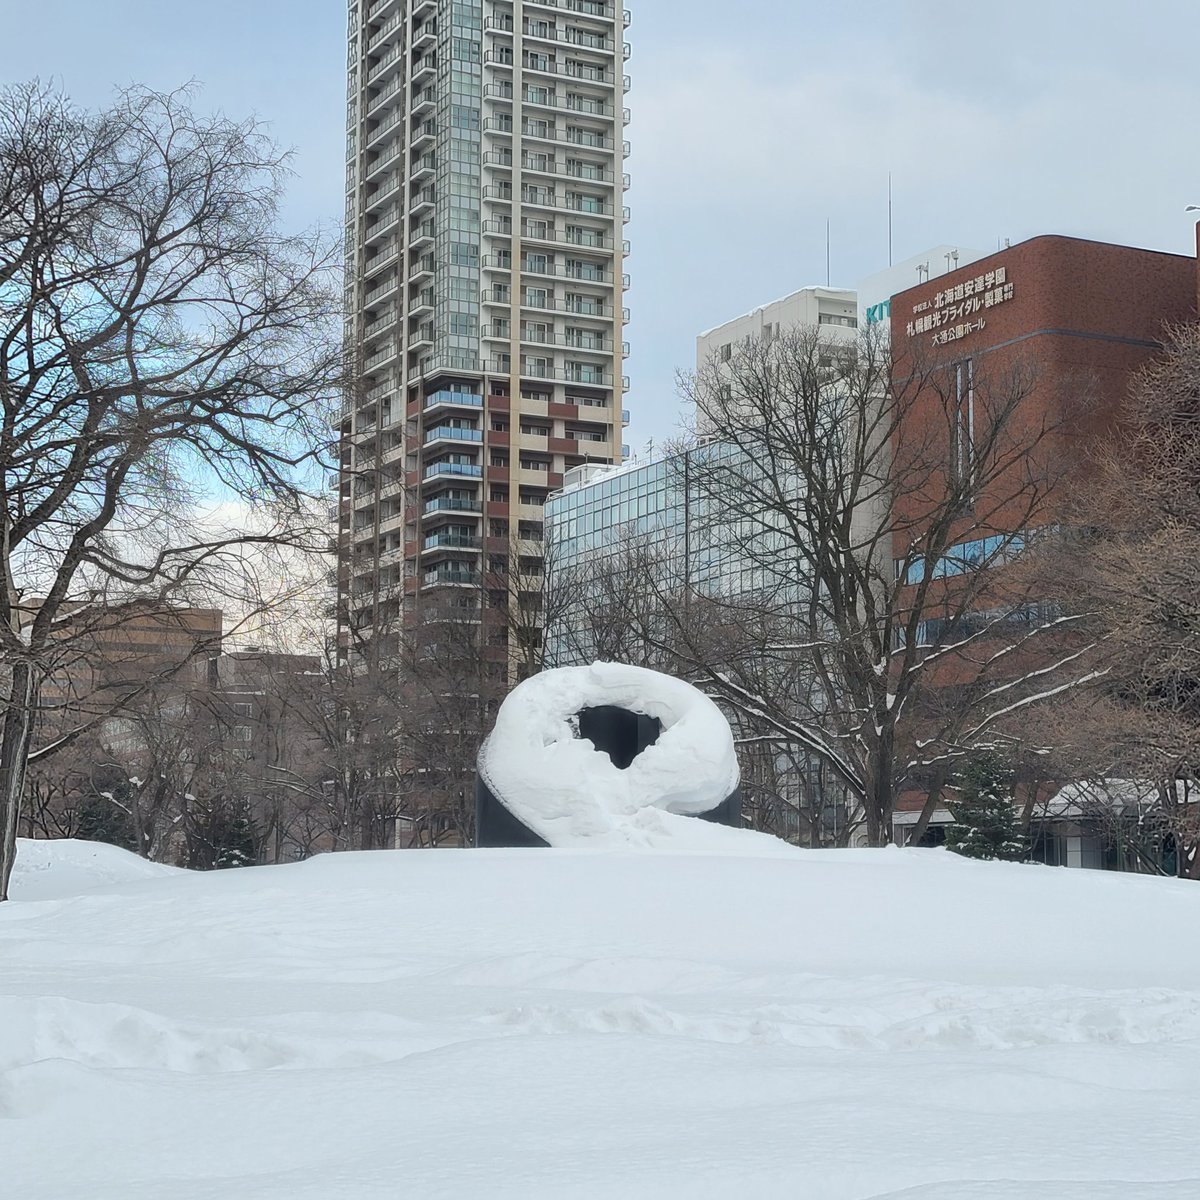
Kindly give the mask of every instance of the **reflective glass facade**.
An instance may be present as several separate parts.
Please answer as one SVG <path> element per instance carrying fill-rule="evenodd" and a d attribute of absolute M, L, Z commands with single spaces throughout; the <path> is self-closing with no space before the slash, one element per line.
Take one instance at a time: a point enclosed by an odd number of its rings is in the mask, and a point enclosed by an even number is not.
<path fill-rule="evenodd" d="M 709 445 L 651 463 L 607 471 L 584 484 L 550 496 L 545 509 L 547 537 L 552 545 L 547 567 L 550 588 L 569 580 L 587 569 L 621 570 L 621 559 L 635 546 L 653 556 L 658 582 L 664 591 L 733 599 L 752 595 L 774 607 L 796 603 L 803 594 L 800 570 L 783 537 L 775 537 L 760 518 L 748 519 L 720 501 L 720 493 L 757 469 L 751 460 L 726 446 Z M 554 613 L 547 634 L 547 664 L 566 665 L 588 658 L 585 609 L 591 598 L 581 593 Z"/>

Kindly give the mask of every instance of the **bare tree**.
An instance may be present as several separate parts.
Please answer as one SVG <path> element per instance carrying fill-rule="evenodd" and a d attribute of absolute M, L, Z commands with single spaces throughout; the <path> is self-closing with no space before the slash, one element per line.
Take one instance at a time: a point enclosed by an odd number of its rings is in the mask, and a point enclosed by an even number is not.
<path fill-rule="evenodd" d="M 547 666 L 566 666 L 601 661 L 618 662 L 670 671 L 677 667 L 669 636 L 672 623 L 661 614 L 664 605 L 683 606 L 686 596 L 683 580 L 686 551 L 671 534 L 647 534 L 630 527 L 610 531 L 604 546 L 571 562 L 565 561 L 565 535 L 551 526 L 547 531 L 546 612 Z"/>
<path fill-rule="evenodd" d="M 164 95 L 134 88 L 101 113 L 85 113 L 36 84 L 0 95 L 0 573 L 0 646 L 5 694 L 0 750 L 0 898 L 6 895 L 27 766 L 92 726 L 86 721 L 51 745 L 37 743 L 38 692 L 73 634 L 132 596 L 167 604 L 204 585 L 250 546 L 290 538 L 301 519 L 305 480 L 314 478 L 342 365 L 334 250 L 317 239 L 285 236 L 277 228 L 286 161 L 254 123 L 197 115 L 186 91 Z M 257 533 L 205 526 L 193 497 L 240 498 L 274 514 Z"/>
<path fill-rule="evenodd" d="M 1096 677 L 1087 690 L 1063 704 L 1048 732 L 1061 778 L 1099 780 L 1128 780 L 1158 795 L 1150 810 L 1133 812 L 1141 833 L 1160 831 L 1171 843 L 1177 873 L 1200 879 L 1200 546 L 1200 326 L 1173 329 L 1162 355 L 1142 369 L 1131 386 L 1120 433 L 1096 453 L 1089 474 L 1081 481 L 1069 528 L 1043 572 L 1045 588 L 1086 625 L 1096 644 Z M 1129 814 L 1110 804 L 1104 820 L 1128 824 Z M 1143 866 L 1152 857 L 1142 846 Z"/>
<path fill-rule="evenodd" d="M 814 330 L 796 329 L 769 341 L 746 341 L 683 382 L 706 443 L 683 458 L 698 505 L 697 524 L 716 553 L 707 573 L 690 572 L 683 598 L 660 592 L 658 610 L 672 619 L 662 643 L 747 726 L 782 750 L 818 758 L 840 779 L 861 810 L 871 844 L 888 842 L 898 791 L 943 773 L 946 760 L 1002 736 L 1012 714 L 1087 677 L 1080 647 L 1061 640 L 1069 620 L 1040 605 L 1034 586 L 1013 562 L 1054 520 L 1063 447 L 1057 431 L 1070 396 L 1047 396 L 1022 362 L 968 366 L 948 360 L 894 362 L 884 341 L 866 334 L 853 344 L 831 343 Z"/>
<path fill-rule="evenodd" d="M 403 811 L 410 826 L 409 841 L 415 845 L 470 844 L 474 835 L 474 779 L 477 754 L 508 687 L 510 668 L 528 661 L 527 655 L 540 654 L 540 634 L 518 649 L 511 645 L 514 629 L 541 630 L 534 613 L 524 618 L 512 607 L 529 596 L 529 582 L 510 578 L 496 566 L 474 586 L 442 589 L 427 596 L 416 620 L 405 629 L 400 677 L 401 760 L 404 783 Z"/>

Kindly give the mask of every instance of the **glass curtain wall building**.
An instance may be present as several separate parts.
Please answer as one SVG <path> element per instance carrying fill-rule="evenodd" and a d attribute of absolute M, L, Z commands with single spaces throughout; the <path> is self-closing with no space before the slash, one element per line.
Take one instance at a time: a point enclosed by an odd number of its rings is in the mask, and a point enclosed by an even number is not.
<path fill-rule="evenodd" d="M 546 505 L 547 587 L 557 598 L 546 629 L 547 666 L 564 666 L 593 660 L 597 649 L 588 633 L 594 596 L 591 589 L 601 578 L 641 572 L 652 562 L 658 592 L 684 601 L 690 596 L 731 601 L 749 599 L 783 613 L 799 603 L 805 595 L 801 569 L 785 538 L 774 536 L 762 517 L 748 518 L 723 501 L 722 491 L 756 469 L 750 458 L 716 442 L 652 462 L 611 468 L 583 468 L 569 474 L 564 489 L 551 495 Z M 572 585 L 586 576 L 589 588 Z"/>
<path fill-rule="evenodd" d="M 339 426 L 341 461 L 338 483 L 339 612 L 343 646 L 351 633 L 391 643 L 406 620 L 458 593 L 450 602 L 464 609 L 499 595 L 488 579 L 520 579 L 533 594 L 540 585 L 543 508 L 546 497 L 578 463 L 613 463 L 621 457 L 626 275 L 624 142 L 628 11 L 601 0 L 348 0 L 346 338 L 355 366 Z M 517 604 L 516 591 L 502 585 L 500 604 Z M 501 675 L 509 669 L 502 648 L 496 655 Z"/>
<path fill-rule="evenodd" d="M 563 490 L 552 495 L 546 505 L 547 567 L 546 666 L 570 666 L 610 658 L 673 671 L 676 665 L 643 634 L 660 632 L 669 644 L 673 622 L 663 610 L 716 601 L 706 613 L 728 618 L 743 603 L 750 614 L 786 625 L 805 616 L 808 589 L 795 553 L 761 516 L 753 518 L 724 502 L 722 492 L 759 472 L 753 460 L 732 448 L 714 443 L 654 462 L 611 468 L 583 468 L 570 474 Z M 751 789 L 750 810 L 762 814 L 768 802 L 772 813 L 758 822 L 773 832 L 810 844 L 829 844 L 847 827 L 847 790 L 819 761 L 794 749 L 760 741 L 730 712 L 733 728 L 752 736 L 751 748 L 742 752 L 744 774 Z"/>

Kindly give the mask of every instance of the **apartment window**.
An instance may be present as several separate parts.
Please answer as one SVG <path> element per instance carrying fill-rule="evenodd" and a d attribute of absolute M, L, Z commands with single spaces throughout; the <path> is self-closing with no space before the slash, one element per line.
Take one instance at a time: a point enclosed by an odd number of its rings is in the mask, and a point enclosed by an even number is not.
<path fill-rule="evenodd" d="M 451 54 L 454 61 L 477 63 L 481 61 L 481 47 L 479 42 L 455 36 L 452 40 Z"/>
<path fill-rule="evenodd" d="M 603 350 L 603 335 L 596 331 L 573 328 L 568 327 L 566 331 L 566 343 L 570 346 L 584 349 Z"/>
<path fill-rule="evenodd" d="M 507 488 L 499 487 L 494 487 L 490 490 L 489 497 L 490 501 L 497 503 L 507 503 L 509 499 L 509 493 Z"/>
<path fill-rule="evenodd" d="M 566 165 L 568 175 L 582 179 L 601 180 L 606 177 L 605 168 L 599 164 L 577 159 L 569 158 Z"/>
<path fill-rule="evenodd" d="M 963 487 L 968 495 L 974 484 L 975 412 L 973 381 L 973 361 L 969 359 L 954 364 L 951 369 L 954 401 L 954 420 L 952 432 L 951 459 L 951 474 L 954 485 Z"/>
<path fill-rule="evenodd" d="M 566 310 L 583 315 L 603 315 L 604 306 L 600 300 L 592 297 L 569 293 L 566 298 Z"/>
<path fill-rule="evenodd" d="M 605 236 L 601 231 L 572 225 L 568 225 L 566 231 L 566 240 L 574 244 L 598 248 L 604 247 Z"/>
<path fill-rule="evenodd" d="M 567 260 L 567 274 L 572 277 L 583 280 L 598 282 L 603 282 L 605 278 L 603 267 L 597 264 L 580 260 Z"/>
<path fill-rule="evenodd" d="M 567 368 L 568 377 L 575 382 L 601 385 L 604 381 L 603 372 L 600 367 L 592 364 L 569 362 Z"/>
<path fill-rule="evenodd" d="M 493 452 L 490 458 L 490 466 L 500 468 L 507 468 L 509 464 L 508 456 L 504 454 Z"/>
<path fill-rule="evenodd" d="M 596 147 L 603 147 L 607 143 L 604 135 L 594 131 L 575 126 L 567 126 L 567 140 L 574 143 Z"/>

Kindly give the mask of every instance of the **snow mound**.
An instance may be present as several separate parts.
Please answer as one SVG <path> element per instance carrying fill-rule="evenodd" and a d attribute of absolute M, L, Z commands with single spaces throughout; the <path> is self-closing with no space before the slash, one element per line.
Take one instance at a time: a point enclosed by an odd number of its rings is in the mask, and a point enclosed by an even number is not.
<path fill-rule="evenodd" d="M 1200 887 L 1185 882 L 957 859 L 944 851 L 794 851 L 792 856 L 568 850 L 413 851 L 326 855 L 302 864 L 211 873 L 173 872 L 57 902 L 0 904 L 0 1195 L 27 1200 L 394 1200 L 676 1200 L 1191 1200 L 1200 1195 L 1195 1130 L 1200 1094 L 1200 955 L 1188 951 L 1200 926 Z M 76 870 L 79 844 L 46 843 L 47 877 Z"/>
<path fill-rule="evenodd" d="M 479 772 L 492 792 L 519 820 L 553 846 L 624 847 L 744 850 L 749 841 L 774 842 L 768 838 L 689 819 L 720 806 L 739 784 L 739 771 L 732 733 L 724 715 L 709 697 L 685 682 L 648 669 L 611 663 L 545 671 L 522 682 L 505 700 L 479 757 Z M 578 714 L 584 709 L 611 706 L 657 719 L 663 728 L 657 740 L 622 770 L 578 733 Z"/>
<path fill-rule="evenodd" d="M 177 868 L 150 862 L 132 853 L 108 844 L 74 839 L 44 840 L 18 839 L 18 851 L 9 893 L 16 900 L 49 900 L 65 898 L 109 887 L 141 882 L 177 873 Z"/>

